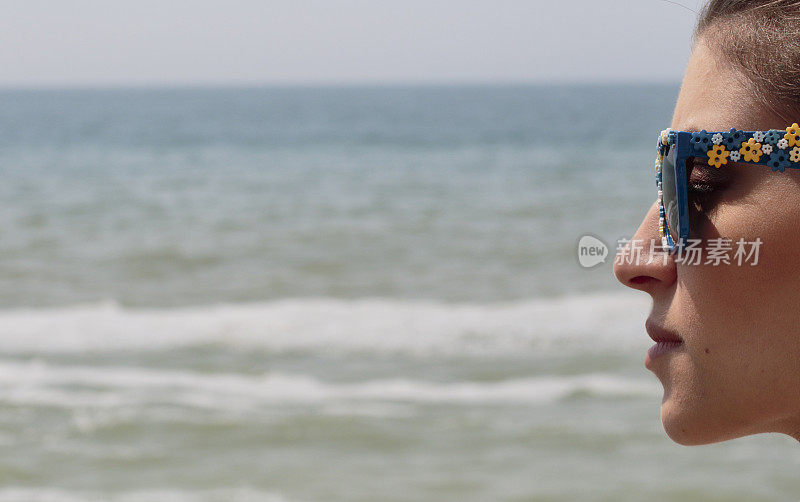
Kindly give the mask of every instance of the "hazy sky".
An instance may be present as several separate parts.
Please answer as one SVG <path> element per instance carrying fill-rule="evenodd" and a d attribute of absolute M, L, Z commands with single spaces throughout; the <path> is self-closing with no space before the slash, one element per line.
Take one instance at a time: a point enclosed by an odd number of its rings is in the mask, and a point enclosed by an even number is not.
<path fill-rule="evenodd" d="M 39 0 L 0 0 L 0 86 L 74 85 L 334 83 L 568 81 L 679 81 L 688 55 L 695 13 L 665 0 L 177 0 L 72 0 L 63 2 Z M 674 0 L 696 10 L 701 2 L 694 0 Z"/>

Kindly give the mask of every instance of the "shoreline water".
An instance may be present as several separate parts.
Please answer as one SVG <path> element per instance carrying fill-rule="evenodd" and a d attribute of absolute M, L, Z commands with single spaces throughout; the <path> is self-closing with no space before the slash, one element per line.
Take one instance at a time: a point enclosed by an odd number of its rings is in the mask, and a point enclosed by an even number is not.
<path fill-rule="evenodd" d="M 0 501 L 310 501 L 631 500 L 788 499 L 800 490 L 795 441 L 781 437 L 756 437 L 699 449 L 678 448 L 659 426 L 660 384 L 641 364 L 650 341 L 643 329 L 650 299 L 615 284 L 609 262 L 588 270 L 579 266 L 575 249 L 582 234 L 599 236 L 610 246 L 633 231 L 654 196 L 652 143 L 672 112 L 674 86 L 500 87 L 486 88 L 111 90 L 0 92 L 0 298 Z"/>

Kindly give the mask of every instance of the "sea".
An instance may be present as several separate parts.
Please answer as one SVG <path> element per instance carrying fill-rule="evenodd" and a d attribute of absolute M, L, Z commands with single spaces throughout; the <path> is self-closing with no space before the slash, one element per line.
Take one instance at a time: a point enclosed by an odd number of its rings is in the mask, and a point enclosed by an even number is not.
<path fill-rule="evenodd" d="M 619 239 L 630 238 L 657 194 L 652 171 L 657 133 L 670 123 L 678 84 L 604 85 L 405 86 L 203 88 L 0 89 L 0 502 L 157 501 L 364 501 L 774 501 L 800 498 L 798 442 L 783 435 L 760 435 L 703 447 L 680 447 L 666 436 L 659 421 L 662 385 L 642 364 L 650 342 L 643 325 L 651 304 L 646 294 L 624 289 L 613 277 L 611 262 Z M 609 246 L 607 260 L 587 269 L 578 262 L 577 242 L 588 234 Z"/>

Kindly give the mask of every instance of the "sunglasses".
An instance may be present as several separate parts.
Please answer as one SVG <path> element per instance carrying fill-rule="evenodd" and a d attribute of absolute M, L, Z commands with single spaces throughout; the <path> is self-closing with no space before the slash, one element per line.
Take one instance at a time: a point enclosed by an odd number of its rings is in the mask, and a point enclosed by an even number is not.
<path fill-rule="evenodd" d="M 659 231 L 663 247 L 672 254 L 687 243 L 691 235 L 687 188 L 687 160 L 695 157 L 695 162 L 704 161 L 710 166 L 720 168 L 731 162 L 771 166 L 772 170 L 782 172 L 787 168 L 800 168 L 800 126 L 795 123 L 783 130 L 753 131 L 749 132 L 733 129 L 727 132 L 689 132 L 666 130 L 661 132 L 658 142 L 658 156 L 655 163 L 659 209 Z"/>

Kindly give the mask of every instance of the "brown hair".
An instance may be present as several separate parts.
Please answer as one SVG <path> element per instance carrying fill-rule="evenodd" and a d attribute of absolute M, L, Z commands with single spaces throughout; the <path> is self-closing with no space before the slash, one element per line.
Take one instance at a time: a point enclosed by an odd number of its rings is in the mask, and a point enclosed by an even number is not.
<path fill-rule="evenodd" d="M 731 63 L 739 67 L 748 79 L 763 102 L 782 118 L 798 121 L 800 109 L 800 0 L 709 0 L 700 13 L 694 36 L 695 42 L 701 40 L 717 50 Z"/>

